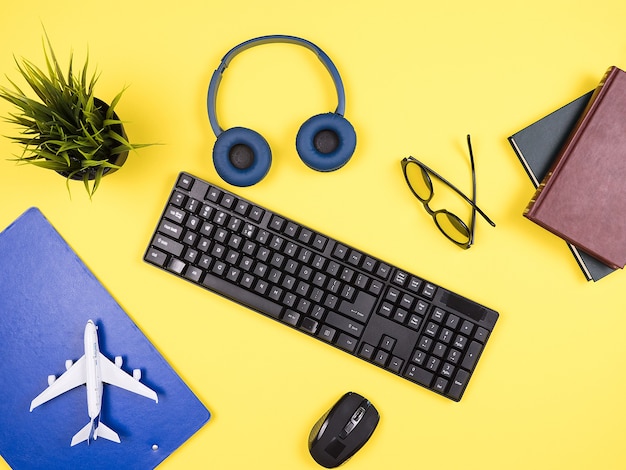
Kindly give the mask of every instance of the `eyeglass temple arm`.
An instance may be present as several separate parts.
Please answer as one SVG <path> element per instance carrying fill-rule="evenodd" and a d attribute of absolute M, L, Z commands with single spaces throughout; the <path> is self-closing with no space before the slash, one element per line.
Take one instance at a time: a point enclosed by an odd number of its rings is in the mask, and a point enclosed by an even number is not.
<path fill-rule="evenodd" d="M 475 209 L 482 215 L 489 224 L 495 227 L 495 223 L 483 212 L 477 207 L 475 203 L 476 193 L 476 184 L 475 167 L 474 160 L 473 151 L 471 143 L 470 134 L 467 134 L 467 141 L 470 158 L 471 164 L 472 175 L 473 185 L 473 199 L 472 204 Z"/>
<path fill-rule="evenodd" d="M 470 134 L 467 134 L 467 142 L 470 159 L 471 168 L 472 184 L 472 202 L 473 204 L 471 224 L 471 237 L 468 243 L 472 243 L 474 235 L 475 229 L 475 218 L 477 210 L 475 205 L 476 199 L 476 179 L 475 166 L 472 147 L 471 144 Z"/>

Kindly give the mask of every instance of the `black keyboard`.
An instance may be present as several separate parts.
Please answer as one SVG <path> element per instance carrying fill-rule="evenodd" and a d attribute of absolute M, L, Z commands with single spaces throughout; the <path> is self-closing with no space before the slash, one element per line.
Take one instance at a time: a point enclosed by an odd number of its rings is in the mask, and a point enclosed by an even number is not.
<path fill-rule="evenodd" d="M 144 257 L 147 262 L 274 319 L 281 323 L 455 401 L 460 400 L 499 316 L 497 312 L 317 231 L 187 173 L 180 173 Z"/>

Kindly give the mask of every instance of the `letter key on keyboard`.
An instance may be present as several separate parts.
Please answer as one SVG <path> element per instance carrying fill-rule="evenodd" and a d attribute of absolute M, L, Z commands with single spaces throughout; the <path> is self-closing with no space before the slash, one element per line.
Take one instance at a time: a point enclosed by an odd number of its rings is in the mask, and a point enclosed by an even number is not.
<path fill-rule="evenodd" d="M 292 220 L 187 173 L 180 173 L 144 257 L 145 261 L 209 290 L 217 293 L 394 374 L 456 401 L 460 400 L 499 316 L 497 312 Z"/>

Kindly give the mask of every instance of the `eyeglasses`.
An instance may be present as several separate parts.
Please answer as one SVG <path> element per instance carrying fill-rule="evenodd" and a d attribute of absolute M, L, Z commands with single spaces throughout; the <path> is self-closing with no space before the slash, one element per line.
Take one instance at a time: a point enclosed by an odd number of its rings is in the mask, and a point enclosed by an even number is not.
<path fill-rule="evenodd" d="M 431 215 L 437 227 L 451 241 L 466 250 L 473 244 L 476 213 L 477 211 L 490 225 L 495 227 L 495 223 L 476 205 L 476 183 L 474 161 L 470 135 L 466 135 L 471 165 L 472 177 L 472 199 L 469 198 L 443 177 L 412 156 L 402 159 L 401 164 L 406 182 L 415 196 L 423 205 L 428 214 Z M 433 210 L 429 205 L 434 195 L 434 190 L 431 175 L 445 184 L 463 198 L 472 208 L 471 220 L 469 226 L 462 221 L 459 216 L 445 209 Z"/>

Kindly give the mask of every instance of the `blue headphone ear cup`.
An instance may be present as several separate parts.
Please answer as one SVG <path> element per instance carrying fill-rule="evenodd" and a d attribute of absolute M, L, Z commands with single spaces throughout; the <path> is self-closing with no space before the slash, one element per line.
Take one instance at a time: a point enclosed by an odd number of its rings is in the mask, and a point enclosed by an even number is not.
<path fill-rule="evenodd" d="M 235 127 L 222 132 L 218 137 L 213 149 L 213 161 L 216 171 L 223 180 L 233 185 L 242 187 L 257 184 L 267 173 L 271 165 L 271 150 L 266 140 L 258 133 L 250 129 L 239 127 Z"/>
<path fill-rule="evenodd" d="M 351 157 L 356 147 L 356 136 L 353 126 L 341 115 L 334 113 L 326 113 L 310 117 L 301 127 L 296 138 L 296 148 L 301 158 L 307 166 L 318 171 L 333 171 L 345 165 Z"/>

